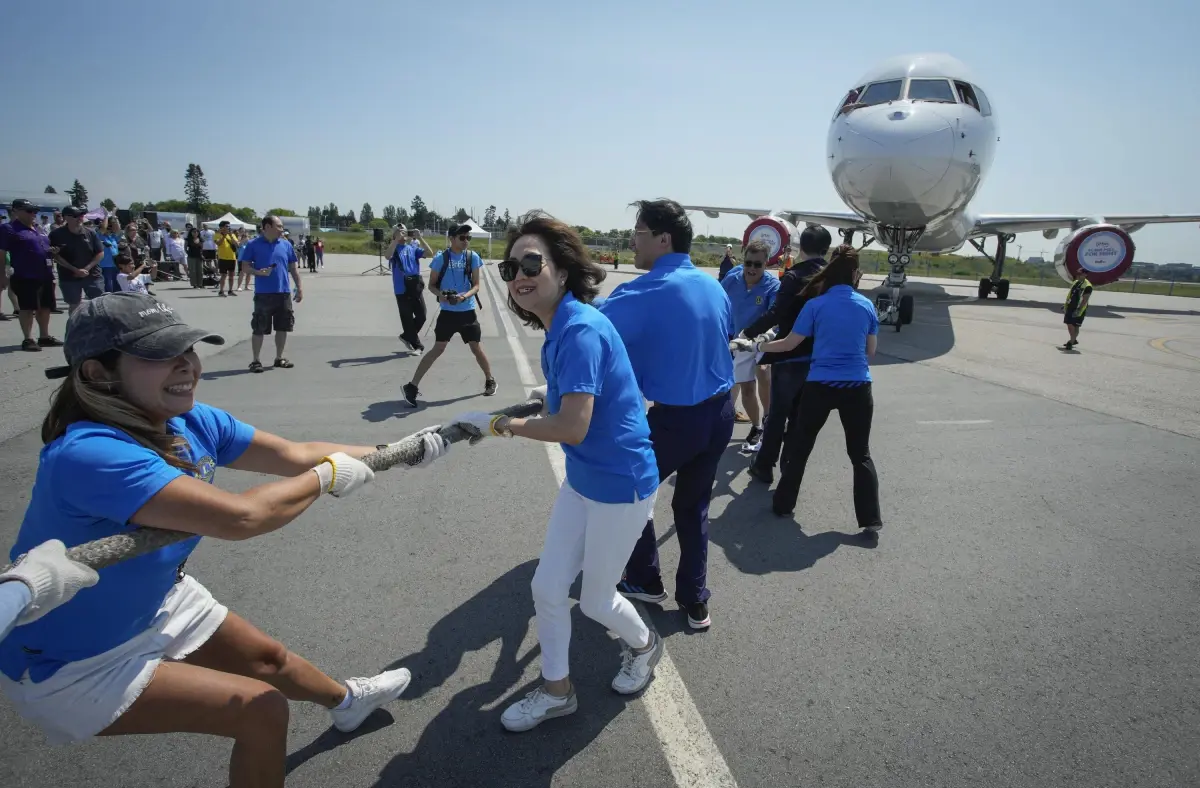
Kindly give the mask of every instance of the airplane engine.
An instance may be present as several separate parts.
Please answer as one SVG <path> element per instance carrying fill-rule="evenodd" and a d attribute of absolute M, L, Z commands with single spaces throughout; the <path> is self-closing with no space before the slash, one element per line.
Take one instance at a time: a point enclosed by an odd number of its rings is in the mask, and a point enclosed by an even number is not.
<path fill-rule="evenodd" d="M 743 248 L 755 240 L 761 240 L 767 245 L 769 252 L 767 266 L 776 265 L 786 254 L 789 247 L 794 250 L 799 250 L 799 232 L 796 226 L 790 222 L 777 216 L 767 215 L 753 220 L 746 229 L 743 238 Z"/>
<path fill-rule="evenodd" d="M 1080 269 L 1084 270 L 1089 281 L 1096 286 L 1112 284 L 1128 271 L 1134 260 L 1135 246 L 1128 232 L 1117 225 L 1099 223 L 1079 228 L 1066 235 L 1056 249 L 1054 259 L 1056 270 L 1065 281 L 1072 282 Z"/>

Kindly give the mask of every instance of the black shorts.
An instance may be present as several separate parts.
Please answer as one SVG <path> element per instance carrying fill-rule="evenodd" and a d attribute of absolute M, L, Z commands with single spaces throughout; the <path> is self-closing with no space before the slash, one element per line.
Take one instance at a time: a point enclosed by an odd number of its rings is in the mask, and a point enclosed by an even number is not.
<path fill-rule="evenodd" d="M 156 248 L 151 247 L 149 250 L 149 255 L 150 259 L 154 262 L 161 262 L 163 258 L 163 252 L 162 247 Z"/>
<path fill-rule="evenodd" d="M 475 310 L 463 311 L 448 311 L 444 309 L 440 311 L 434 327 L 435 342 L 440 343 L 449 342 L 455 334 L 460 334 L 464 343 L 480 342 L 481 338 L 481 329 Z"/>
<path fill-rule="evenodd" d="M 1080 326 L 1084 323 L 1085 316 L 1078 316 L 1067 314 L 1063 320 L 1066 325 Z"/>
<path fill-rule="evenodd" d="M 54 290 L 55 283 L 53 279 L 32 279 L 13 276 L 10 280 L 10 286 L 17 300 L 18 309 L 22 311 L 50 310 L 56 308 L 56 301 Z"/>
<path fill-rule="evenodd" d="M 217 262 L 217 268 L 219 273 L 224 274 L 236 273 L 237 264 L 237 260 L 231 260 L 219 259 Z"/>
<path fill-rule="evenodd" d="M 273 329 L 279 332 L 291 332 L 294 328 L 294 317 L 292 293 L 255 293 L 253 302 L 254 308 L 251 321 L 252 333 L 256 335 L 270 335 Z"/>
<path fill-rule="evenodd" d="M 211 261 L 216 259 L 216 250 L 214 249 L 212 250 L 202 250 L 202 255 L 203 259 Z"/>

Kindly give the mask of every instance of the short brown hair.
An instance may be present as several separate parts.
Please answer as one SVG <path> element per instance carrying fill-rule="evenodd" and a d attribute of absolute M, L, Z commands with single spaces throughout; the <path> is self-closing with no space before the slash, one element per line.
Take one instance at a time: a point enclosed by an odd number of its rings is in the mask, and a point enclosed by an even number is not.
<path fill-rule="evenodd" d="M 516 227 L 510 231 L 503 259 L 508 259 L 516 242 L 524 236 L 535 235 L 542 239 L 550 251 L 551 260 L 558 269 L 566 274 L 566 290 L 582 303 L 591 303 L 600 291 L 600 284 L 606 277 L 606 270 L 591 260 L 588 250 L 578 233 L 565 223 L 541 211 L 531 211 L 520 218 Z M 544 330 L 545 327 L 537 316 L 519 307 L 509 293 L 507 306 L 527 325 Z"/>
<path fill-rule="evenodd" d="M 746 246 L 743 253 L 743 257 L 752 253 L 756 253 L 761 252 L 764 256 L 764 262 L 770 259 L 771 256 L 769 248 L 765 242 L 760 239 L 755 239 Z"/>

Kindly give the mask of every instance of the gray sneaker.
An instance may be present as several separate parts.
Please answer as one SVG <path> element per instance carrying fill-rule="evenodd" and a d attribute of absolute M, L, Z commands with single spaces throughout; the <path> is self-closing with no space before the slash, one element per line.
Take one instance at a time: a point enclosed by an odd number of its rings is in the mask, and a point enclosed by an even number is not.
<path fill-rule="evenodd" d="M 528 731 L 548 719 L 565 716 L 574 713 L 578 708 L 577 698 L 573 688 L 568 698 L 557 698 L 548 694 L 540 685 L 521 700 L 507 708 L 502 716 L 501 721 L 506 729 L 513 732 Z"/>
<path fill-rule="evenodd" d="M 650 649 L 642 653 L 637 653 L 627 644 L 623 644 L 621 669 L 612 682 L 612 689 L 621 694 L 634 694 L 640 691 L 646 686 L 653 674 L 654 669 L 662 655 L 664 647 L 660 636 L 651 630 L 652 643 Z"/>

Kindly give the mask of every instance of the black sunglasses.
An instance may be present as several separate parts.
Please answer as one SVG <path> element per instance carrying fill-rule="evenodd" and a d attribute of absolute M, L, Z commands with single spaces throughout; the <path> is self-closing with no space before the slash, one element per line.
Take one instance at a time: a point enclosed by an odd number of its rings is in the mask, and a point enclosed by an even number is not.
<path fill-rule="evenodd" d="M 464 242 L 469 242 L 472 236 L 468 235 L 457 235 L 457 240 Z"/>
<path fill-rule="evenodd" d="M 743 265 L 746 268 L 763 268 L 765 264 L 762 262 L 744 262 Z"/>
<path fill-rule="evenodd" d="M 541 253 L 531 252 L 519 260 L 512 258 L 502 261 L 497 267 L 503 282 L 511 282 L 515 280 L 519 271 L 531 278 L 536 276 L 543 270 L 545 263 Z"/>

